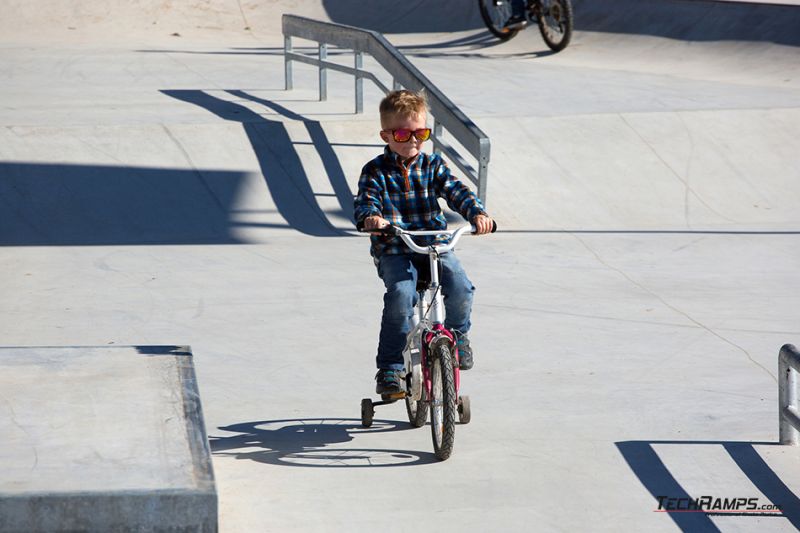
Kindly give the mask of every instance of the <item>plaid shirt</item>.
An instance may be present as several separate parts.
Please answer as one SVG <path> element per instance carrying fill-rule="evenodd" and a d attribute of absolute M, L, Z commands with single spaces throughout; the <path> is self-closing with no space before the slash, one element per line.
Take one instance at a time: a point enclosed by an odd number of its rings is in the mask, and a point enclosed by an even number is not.
<path fill-rule="evenodd" d="M 451 209 L 459 213 L 470 223 L 479 214 L 486 214 L 480 201 L 467 186 L 452 176 L 444 160 L 437 154 L 420 153 L 408 166 L 404 165 L 400 157 L 387 146 L 382 154 L 373 159 L 363 167 L 354 204 L 354 216 L 357 223 L 370 216 L 380 216 L 396 226 L 410 231 L 447 229 L 447 223 L 438 203 L 438 198 L 444 198 Z M 372 235 L 371 240 L 371 255 L 376 258 L 384 254 L 411 253 L 399 237 Z M 447 237 L 417 238 L 419 245 L 447 242 Z"/>

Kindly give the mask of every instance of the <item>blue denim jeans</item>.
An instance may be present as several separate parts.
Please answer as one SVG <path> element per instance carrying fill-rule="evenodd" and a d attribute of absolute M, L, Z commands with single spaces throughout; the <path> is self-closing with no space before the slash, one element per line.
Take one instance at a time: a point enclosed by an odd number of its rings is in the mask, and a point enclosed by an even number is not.
<path fill-rule="evenodd" d="M 526 0 L 511 0 L 512 15 L 518 17 L 523 17 L 525 13 L 526 4 Z"/>
<path fill-rule="evenodd" d="M 404 363 L 402 352 L 405 346 L 407 335 L 411 327 L 411 320 L 418 297 L 416 286 L 418 275 L 418 269 L 429 269 L 429 258 L 420 254 L 404 254 L 390 255 L 386 254 L 377 261 L 378 273 L 385 285 L 384 306 L 376 362 L 378 369 L 403 369 Z M 445 327 L 466 334 L 471 327 L 470 316 L 475 288 L 467 277 L 459 261 L 451 251 L 441 256 L 442 268 L 441 284 L 445 307 Z"/>

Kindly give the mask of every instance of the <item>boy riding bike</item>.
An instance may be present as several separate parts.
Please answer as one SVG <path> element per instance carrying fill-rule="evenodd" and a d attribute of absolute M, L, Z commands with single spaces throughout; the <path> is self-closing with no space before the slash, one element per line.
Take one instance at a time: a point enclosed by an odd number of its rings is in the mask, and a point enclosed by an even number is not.
<path fill-rule="evenodd" d="M 381 139 L 387 143 L 383 153 L 363 166 L 354 207 L 356 224 L 367 230 L 379 230 L 391 224 L 407 230 L 446 230 L 447 222 L 437 202 L 438 198 L 444 198 L 451 209 L 459 213 L 474 225 L 479 235 L 491 232 L 493 223 L 479 200 L 469 188 L 450 174 L 450 170 L 439 155 L 421 152 L 422 143 L 430 137 L 431 130 L 426 127 L 427 105 L 423 95 L 412 91 L 400 90 L 389 93 L 380 103 Z M 404 366 L 403 352 L 417 295 L 416 286 L 419 269 L 427 268 L 428 263 L 409 250 L 399 237 L 374 233 L 371 237 L 371 254 L 386 289 L 376 362 L 378 368 L 376 390 L 377 394 L 393 394 L 402 391 L 401 377 Z M 445 327 L 455 332 L 460 358 L 460 369 L 467 370 L 473 366 L 473 358 L 467 335 L 471 325 L 470 318 L 474 288 L 453 252 L 443 254 L 441 280 L 446 312 Z M 427 243 L 441 242 L 445 237 L 431 237 Z"/>

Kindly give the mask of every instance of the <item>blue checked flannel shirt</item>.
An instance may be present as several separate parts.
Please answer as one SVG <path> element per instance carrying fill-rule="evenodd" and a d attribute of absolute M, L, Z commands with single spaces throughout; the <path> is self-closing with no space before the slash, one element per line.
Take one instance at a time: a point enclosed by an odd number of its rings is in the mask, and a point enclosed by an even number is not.
<path fill-rule="evenodd" d="M 447 229 L 447 223 L 438 202 L 438 198 L 444 198 L 449 208 L 461 214 L 470 223 L 477 215 L 486 213 L 479 199 L 467 186 L 452 176 L 444 160 L 437 154 L 421 153 L 406 167 L 400 157 L 387 146 L 382 154 L 373 159 L 363 167 L 354 204 L 354 217 L 357 223 L 370 216 L 380 216 L 396 226 L 413 231 Z M 371 240 L 371 255 L 376 259 L 385 254 L 412 253 L 399 237 L 372 235 Z M 441 243 L 447 242 L 447 237 L 416 238 L 419 245 L 428 245 L 434 242 Z"/>

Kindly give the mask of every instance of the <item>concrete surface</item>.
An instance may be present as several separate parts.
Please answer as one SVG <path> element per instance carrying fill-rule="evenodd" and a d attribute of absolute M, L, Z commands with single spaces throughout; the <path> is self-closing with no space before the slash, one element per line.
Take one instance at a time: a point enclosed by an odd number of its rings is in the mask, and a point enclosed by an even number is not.
<path fill-rule="evenodd" d="M 95 531 L 217 531 L 217 500 L 190 348 L 173 346 L 93 347 L 0 347 L 0 387 L 6 416 L 0 418 L 0 433 L 5 437 L 0 454 L 0 532 Z"/>
<path fill-rule="evenodd" d="M 171 344 L 178 338 L 193 345 L 217 478 L 221 531 L 369 531 L 402 521 L 444 531 L 794 531 L 800 524 L 798 451 L 777 443 L 777 360 L 779 347 L 798 336 L 800 159 L 800 63 L 795 32 L 800 13 L 795 7 L 650 0 L 607 11 L 599 1 L 576 1 L 578 31 L 568 50 L 550 55 L 535 30 L 498 44 L 481 27 L 479 14 L 453 2 L 334 2 L 305 0 L 244 3 L 210 0 L 179 7 L 167 2 L 107 3 L 114 16 L 87 2 L 5 3 L 21 16 L 1 21 L 0 72 L 0 294 L 0 338 L 8 345 Z M 458 428 L 454 455 L 444 463 L 434 462 L 428 429 L 409 430 L 401 405 L 379 408 L 375 428 L 360 429 L 358 401 L 370 394 L 382 292 L 363 239 L 349 234 L 352 195 L 362 163 L 381 150 L 377 133 L 377 90 L 368 88 L 365 115 L 352 115 L 352 79 L 331 73 L 328 102 L 316 102 L 316 71 L 296 66 L 295 91 L 284 93 L 279 15 L 282 11 L 380 29 L 492 139 L 488 205 L 503 230 L 490 238 L 464 239 L 459 254 L 478 290 L 474 313 L 475 369 L 464 375 L 464 392 L 472 396 L 473 422 Z M 784 506 L 784 516 L 724 516 L 657 512 L 658 497 L 699 497 L 752 497 Z"/>

